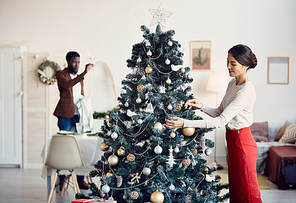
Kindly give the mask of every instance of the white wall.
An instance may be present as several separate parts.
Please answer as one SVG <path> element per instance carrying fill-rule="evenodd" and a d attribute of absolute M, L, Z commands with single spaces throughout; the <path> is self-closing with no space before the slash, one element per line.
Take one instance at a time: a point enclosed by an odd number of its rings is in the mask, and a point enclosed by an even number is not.
<path fill-rule="evenodd" d="M 295 66 L 296 56 L 296 1 L 292 0 L 185 0 L 164 0 L 164 9 L 175 13 L 165 21 L 167 29 L 174 29 L 176 33 L 174 39 L 180 42 L 184 51 L 184 64 L 189 67 L 189 41 L 194 40 L 210 40 L 212 44 L 212 59 L 211 64 L 212 70 L 226 70 L 226 62 L 227 50 L 232 46 L 238 43 L 242 43 L 251 47 L 258 59 L 258 66 L 248 74 L 256 88 L 257 94 L 257 100 L 254 112 L 254 118 L 255 122 L 268 121 L 271 125 L 282 126 L 286 120 L 296 123 L 296 80 L 296 70 Z M 131 55 L 132 45 L 142 41 L 142 33 L 139 28 L 143 24 L 149 26 L 152 17 L 148 9 L 157 9 L 161 1 L 157 0 L 146 1 L 142 0 L 49 0 L 0 0 L 0 46 L 21 45 L 28 46 L 29 52 L 52 52 L 65 53 L 70 50 L 76 50 L 80 52 L 92 52 L 94 56 L 104 62 L 109 66 L 114 77 L 116 90 L 118 95 L 121 87 L 121 81 L 130 70 L 126 67 L 126 61 Z M 267 60 L 268 56 L 285 56 L 290 57 L 290 85 L 273 85 L 267 84 Z M 195 96 L 212 107 L 216 105 L 216 95 L 205 91 L 206 84 L 210 73 L 209 71 L 196 71 L 191 73 L 195 80 L 192 85 Z M 220 129 L 218 141 L 218 155 L 225 155 L 224 148 L 223 133 Z M 224 95 L 218 95 L 220 99 Z M 154 25 L 151 30 L 155 29 Z"/>

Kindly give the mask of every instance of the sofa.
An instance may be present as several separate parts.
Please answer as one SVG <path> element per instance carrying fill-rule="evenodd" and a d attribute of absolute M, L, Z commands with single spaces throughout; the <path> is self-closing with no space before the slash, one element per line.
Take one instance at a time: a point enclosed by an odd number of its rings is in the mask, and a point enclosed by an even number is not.
<path fill-rule="evenodd" d="M 295 174 L 296 168 L 296 123 L 292 123 L 287 120 L 284 125 L 280 127 L 268 126 L 268 122 L 254 123 L 250 128 L 253 136 L 256 142 L 258 149 L 258 156 L 257 160 L 256 169 L 258 174 L 265 174 L 269 180 L 277 184 L 279 189 L 285 189 L 289 186 L 296 185 L 296 178 Z"/>
<path fill-rule="evenodd" d="M 256 122 L 250 127 L 252 135 L 254 138 L 256 142 L 258 149 L 258 155 L 256 167 L 258 175 L 259 174 L 264 174 L 264 172 L 268 155 L 269 149 L 272 146 L 278 146 L 295 145 L 296 137 L 296 123 L 292 123 L 288 121 L 286 121 L 284 125 L 279 127 L 277 126 L 270 126 L 269 127 L 268 122 Z"/>

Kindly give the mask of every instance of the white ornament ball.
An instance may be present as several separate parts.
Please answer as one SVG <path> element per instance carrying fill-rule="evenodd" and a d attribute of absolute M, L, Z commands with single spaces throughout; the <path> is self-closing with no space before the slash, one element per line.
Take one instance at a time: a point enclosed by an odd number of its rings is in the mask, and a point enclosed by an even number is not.
<path fill-rule="evenodd" d="M 171 80 L 168 78 L 166 81 L 167 84 L 171 84 Z"/>
<path fill-rule="evenodd" d="M 172 183 L 169 187 L 170 190 L 175 190 L 175 187 Z"/>
<path fill-rule="evenodd" d="M 180 71 L 181 73 L 185 73 L 185 69 L 183 68 L 181 68 Z"/>
<path fill-rule="evenodd" d="M 159 122 L 155 122 L 154 124 L 154 128 L 159 130 L 160 131 L 164 130 L 163 129 L 163 125 Z"/>
<path fill-rule="evenodd" d="M 172 41 L 168 41 L 168 46 L 172 46 L 173 45 Z"/>
<path fill-rule="evenodd" d="M 175 138 L 176 135 L 175 132 L 171 132 L 170 135 L 171 138 Z"/>
<path fill-rule="evenodd" d="M 171 104 L 170 103 L 167 107 L 168 110 L 172 110 L 172 108 L 173 108 Z"/>
<path fill-rule="evenodd" d="M 144 168 L 142 173 L 147 176 L 151 174 L 151 169 L 147 167 Z"/>
<path fill-rule="evenodd" d="M 211 148 L 207 148 L 205 151 L 205 154 L 208 156 L 212 155 L 212 149 Z"/>
<path fill-rule="evenodd" d="M 142 61 L 140 57 L 137 59 L 137 61 L 138 63 Z"/>
<path fill-rule="evenodd" d="M 170 64 L 170 60 L 168 59 L 167 58 L 165 62 L 167 66 L 168 65 Z"/>
<path fill-rule="evenodd" d="M 104 193 L 108 193 L 110 191 L 110 187 L 108 185 L 104 185 L 102 188 L 102 190 Z"/>
<path fill-rule="evenodd" d="M 141 125 L 143 122 L 143 120 L 142 119 L 138 119 L 137 122 L 137 123 Z"/>
<path fill-rule="evenodd" d="M 177 147 L 174 149 L 175 153 L 177 153 L 181 150 Z"/>
<path fill-rule="evenodd" d="M 154 148 L 154 152 L 157 154 L 161 154 L 163 149 L 162 148 L 160 145 L 158 145 Z"/>
<path fill-rule="evenodd" d="M 119 135 L 115 132 L 114 131 L 111 135 L 112 140 L 113 139 L 116 139 L 118 136 Z"/>

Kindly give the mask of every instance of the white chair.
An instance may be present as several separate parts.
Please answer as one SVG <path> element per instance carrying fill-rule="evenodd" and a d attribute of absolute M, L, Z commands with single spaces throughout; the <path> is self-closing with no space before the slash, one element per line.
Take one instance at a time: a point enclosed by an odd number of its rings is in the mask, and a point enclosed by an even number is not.
<path fill-rule="evenodd" d="M 73 184 L 74 193 L 80 193 L 80 191 L 74 171 L 74 169 L 80 167 L 84 165 L 80 150 L 76 140 L 73 136 L 61 135 L 54 135 L 51 139 L 47 152 L 45 162 L 45 166 L 55 169 L 56 169 L 56 173 L 55 173 L 51 189 L 49 195 L 48 199 L 48 203 L 50 203 L 51 202 L 53 197 L 54 191 L 58 176 L 60 170 L 69 170 L 71 173 Z"/>

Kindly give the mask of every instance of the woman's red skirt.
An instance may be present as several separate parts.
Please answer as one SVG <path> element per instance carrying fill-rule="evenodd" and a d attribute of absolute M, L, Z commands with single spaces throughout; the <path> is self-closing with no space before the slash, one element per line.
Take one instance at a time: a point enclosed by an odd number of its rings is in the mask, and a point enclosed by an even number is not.
<path fill-rule="evenodd" d="M 260 191 L 258 185 L 257 179 L 256 164 L 258 151 L 256 143 L 252 135 L 249 127 L 237 130 L 226 130 L 227 147 L 228 153 L 228 163 L 229 183 L 230 203 L 262 203 Z"/>

